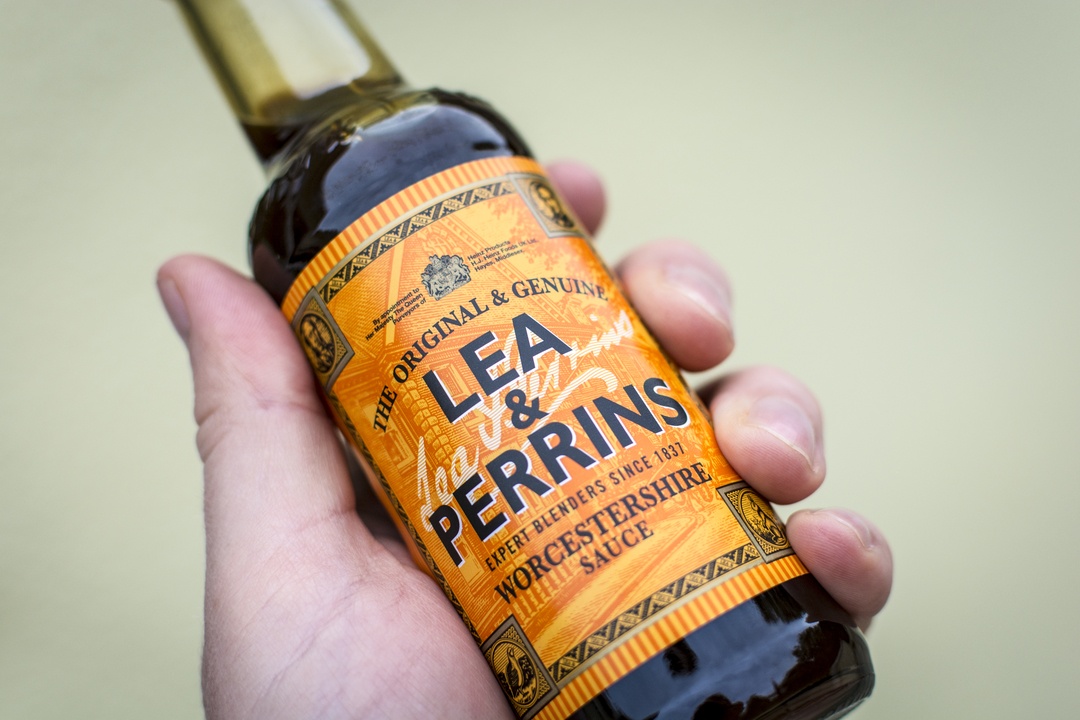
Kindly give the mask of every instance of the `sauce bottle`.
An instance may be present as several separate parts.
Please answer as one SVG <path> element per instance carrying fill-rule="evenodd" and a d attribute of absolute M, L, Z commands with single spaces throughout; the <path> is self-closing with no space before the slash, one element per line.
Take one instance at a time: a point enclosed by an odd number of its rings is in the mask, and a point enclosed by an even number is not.
<path fill-rule="evenodd" d="M 875 680 L 866 644 L 852 620 L 800 565 L 772 508 L 733 472 L 717 448 L 707 413 L 644 327 L 518 134 L 490 105 L 462 93 L 408 87 L 360 23 L 340 0 L 177 0 L 270 181 L 250 225 L 250 257 L 255 279 L 283 306 L 336 421 L 373 472 L 375 488 L 420 563 L 439 584 L 468 627 L 519 718 L 633 720 L 680 718 L 836 718 L 868 697 Z"/>

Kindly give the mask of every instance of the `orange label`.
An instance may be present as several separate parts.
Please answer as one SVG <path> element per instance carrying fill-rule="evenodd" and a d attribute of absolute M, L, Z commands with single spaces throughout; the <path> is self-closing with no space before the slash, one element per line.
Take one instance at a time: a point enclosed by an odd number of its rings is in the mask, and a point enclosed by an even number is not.
<path fill-rule="evenodd" d="M 404 190 L 360 218 L 322 251 L 296 280 L 283 305 L 343 428 L 375 469 L 384 499 L 474 636 L 521 717 L 564 718 L 646 659 L 741 602 L 803 572 L 769 506 L 737 477 L 719 452 L 705 412 L 647 331 L 534 161 L 502 157 L 459 165 Z"/>

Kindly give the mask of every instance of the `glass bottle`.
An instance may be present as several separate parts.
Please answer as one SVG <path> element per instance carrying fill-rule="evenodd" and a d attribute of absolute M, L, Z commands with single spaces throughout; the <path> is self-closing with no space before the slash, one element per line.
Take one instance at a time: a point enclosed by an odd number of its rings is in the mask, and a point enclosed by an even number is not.
<path fill-rule="evenodd" d="M 269 178 L 269 187 L 259 202 L 250 226 L 250 258 L 255 278 L 278 303 L 287 303 L 290 289 L 313 260 L 360 219 L 421 181 L 476 161 L 531 158 L 530 150 L 509 124 L 486 103 L 461 93 L 409 88 L 355 17 L 340 0 L 178 0 L 190 27 Z M 843 716 L 869 695 L 875 681 L 866 643 L 851 619 L 804 571 L 737 604 L 672 641 L 602 687 L 556 712 L 548 701 L 565 687 L 518 657 L 511 676 L 505 652 L 496 663 L 491 638 L 479 635 L 466 613 L 464 618 L 500 679 L 514 710 L 522 717 L 571 717 L 585 720 L 833 718 Z M 790 556 L 782 529 L 771 510 L 732 476 L 715 488 L 736 513 L 741 502 L 752 553 Z M 331 387 L 318 349 L 333 355 L 335 343 L 319 317 L 307 325 L 293 323 L 324 388 Z M 417 548 L 416 525 L 381 492 L 413 547 L 413 551 L 454 599 L 444 578 L 455 570 Z M 474 490 L 454 496 L 475 525 L 494 524 L 494 495 Z M 552 209 L 555 229 L 582 232 L 540 180 L 541 200 L 533 199 L 534 213 Z M 376 460 L 333 391 L 326 395 L 340 425 L 369 462 Z M 648 488 L 668 487 L 662 477 L 639 487 L 636 503 L 603 507 L 613 520 L 648 504 Z M 499 373 L 506 357 L 472 355 L 492 385 L 516 370 Z M 594 456 L 612 449 L 613 415 L 607 414 L 609 435 L 594 438 L 598 425 L 585 426 Z M 545 698 L 529 698 L 539 673 L 549 680 Z M 450 410 L 464 412 L 467 401 L 443 388 Z M 676 585 L 645 581 L 640 594 L 669 590 Z M 449 511 L 431 514 L 431 525 L 454 523 Z M 679 492 L 700 491 L 670 474 Z M 674 402 L 661 392 L 659 402 L 670 411 Z M 569 466 L 573 457 L 563 453 L 555 461 Z M 439 301 L 441 291 L 428 288 L 428 298 Z M 664 613 L 642 617 L 642 628 Z M 575 245 L 575 252 L 592 256 L 589 248 Z M 614 420 L 626 426 L 629 409 Z M 522 667 L 534 685 L 521 682 Z M 454 541 L 443 543 L 453 558 Z M 482 264 L 471 263 L 473 276 Z"/>

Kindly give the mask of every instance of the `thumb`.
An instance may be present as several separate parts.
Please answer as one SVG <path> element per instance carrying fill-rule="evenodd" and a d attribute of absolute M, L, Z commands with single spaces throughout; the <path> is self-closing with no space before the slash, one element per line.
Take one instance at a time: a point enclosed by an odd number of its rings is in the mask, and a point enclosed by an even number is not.
<path fill-rule="evenodd" d="M 319 525 L 319 543 L 335 539 L 323 531 L 338 531 L 339 548 L 367 537 L 355 514 L 353 494 L 337 433 L 324 411 L 309 367 L 284 316 L 265 292 L 252 281 L 208 258 L 186 255 L 169 261 L 158 272 L 158 287 L 169 316 L 189 349 L 194 381 L 198 448 L 204 463 L 208 594 L 216 571 L 223 570 L 227 578 L 237 569 L 257 568 L 287 544 L 295 551 L 296 538 L 302 531 Z"/>

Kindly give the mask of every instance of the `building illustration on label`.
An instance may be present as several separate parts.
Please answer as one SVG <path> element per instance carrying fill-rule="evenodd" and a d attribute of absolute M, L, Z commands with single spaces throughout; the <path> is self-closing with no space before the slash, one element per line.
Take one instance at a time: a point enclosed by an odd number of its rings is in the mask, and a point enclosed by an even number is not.
<path fill-rule="evenodd" d="M 421 279 L 427 291 L 435 300 L 439 300 L 471 281 L 470 271 L 465 265 L 461 256 L 454 256 L 446 255 L 440 256 L 434 255 L 429 258 L 430 262 L 421 274 Z"/>

